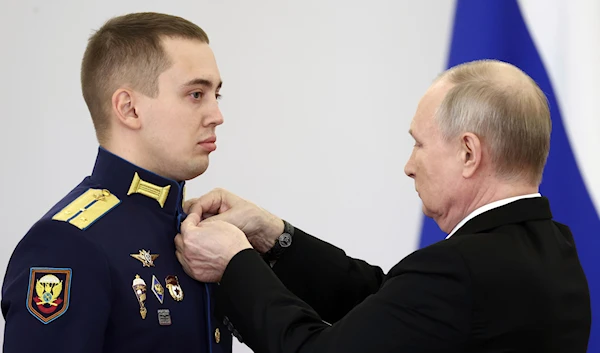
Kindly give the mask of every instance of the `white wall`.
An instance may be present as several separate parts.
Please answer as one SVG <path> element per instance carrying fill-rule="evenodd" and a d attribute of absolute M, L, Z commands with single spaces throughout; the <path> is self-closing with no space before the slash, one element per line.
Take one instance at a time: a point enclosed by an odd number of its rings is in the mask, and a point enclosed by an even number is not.
<path fill-rule="evenodd" d="M 224 80 L 222 108 L 227 122 L 217 130 L 219 147 L 206 174 L 188 184 L 188 196 L 199 195 L 219 185 L 257 203 L 306 230 L 347 250 L 348 254 L 379 264 L 386 270 L 415 248 L 421 219 L 420 204 L 410 179 L 402 173 L 413 143 L 406 133 L 418 100 L 436 74 L 444 68 L 454 1 L 336 0 L 286 1 L 277 0 L 173 1 L 29 1 L 3 0 L 0 4 L 1 77 L 2 137 L 1 207 L 2 243 L 0 250 L 0 267 L 3 272 L 15 245 L 33 223 L 92 169 L 97 147 L 91 121 L 80 92 L 79 67 L 88 35 L 110 17 L 128 12 L 157 11 L 183 16 L 207 30 Z M 247 347 L 236 344 L 234 352 L 248 352 Z"/>

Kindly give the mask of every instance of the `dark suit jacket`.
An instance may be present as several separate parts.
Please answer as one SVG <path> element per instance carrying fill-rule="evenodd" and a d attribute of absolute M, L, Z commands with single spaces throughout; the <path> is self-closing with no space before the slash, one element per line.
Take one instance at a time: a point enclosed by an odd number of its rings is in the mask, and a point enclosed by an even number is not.
<path fill-rule="evenodd" d="M 406 352 L 503 352 L 586 353 L 591 323 L 590 299 L 587 282 L 580 264 L 571 232 L 567 227 L 553 221 L 548 201 L 544 197 L 520 200 L 486 212 L 470 220 L 450 238 L 415 252 L 403 259 L 384 276 L 380 269 L 346 256 L 343 251 L 296 229 L 293 243 L 272 270 L 254 250 L 245 250 L 236 255 L 227 267 L 219 287 L 217 298 L 223 306 L 223 312 L 249 347 L 260 353 L 324 352 L 359 353 Z"/>

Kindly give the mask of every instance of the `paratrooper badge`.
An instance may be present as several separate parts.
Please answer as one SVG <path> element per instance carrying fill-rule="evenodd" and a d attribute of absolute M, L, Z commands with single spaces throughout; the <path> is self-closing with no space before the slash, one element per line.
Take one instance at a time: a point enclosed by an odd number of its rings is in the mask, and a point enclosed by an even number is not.
<path fill-rule="evenodd" d="M 46 325 L 61 316 L 67 311 L 69 304 L 70 291 L 72 270 L 67 268 L 55 268 L 33 267 L 30 270 L 29 284 L 27 296 L 27 307 L 29 312 L 40 321 Z"/>
<path fill-rule="evenodd" d="M 132 283 L 132 286 L 140 307 L 140 314 L 143 320 L 145 319 L 147 314 L 147 310 L 144 303 L 146 300 L 146 292 L 147 290 L 145 281 L 137 274 L 136 274 L 135 278 Z"/>

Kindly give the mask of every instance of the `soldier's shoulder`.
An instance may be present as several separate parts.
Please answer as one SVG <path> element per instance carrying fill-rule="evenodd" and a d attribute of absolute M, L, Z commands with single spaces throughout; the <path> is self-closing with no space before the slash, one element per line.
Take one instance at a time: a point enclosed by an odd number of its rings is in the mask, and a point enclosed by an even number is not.
<path fill-rule="evenodd" d="M 89 184 L 84 182 L 79 185 L 72 190 L 62 199 L 53 206 L 36 224 L 37 228 L 55 227 L 59 225 L 65 229 L 64 225 L 77 232 L 82 232 L 90 230 L 97 222 L 101 222 L 103 217 L 112 212 L 121 204 L 121 200 L 108 189 Z"/>

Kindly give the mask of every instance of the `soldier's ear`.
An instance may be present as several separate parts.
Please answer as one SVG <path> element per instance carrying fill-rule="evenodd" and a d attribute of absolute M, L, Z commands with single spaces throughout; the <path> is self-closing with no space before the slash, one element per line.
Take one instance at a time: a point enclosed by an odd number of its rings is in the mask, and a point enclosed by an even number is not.
<path fill-rule="evenodd" d="M 135 103 L 135 96 L 131 90 L 124 88 L 119 88 L 113 93 L 111 101 L 111 108 L 118 121 L 118 122 L 131 129 L 139 129 L 141 126 L 141 122 L 136 111 Z"/>

